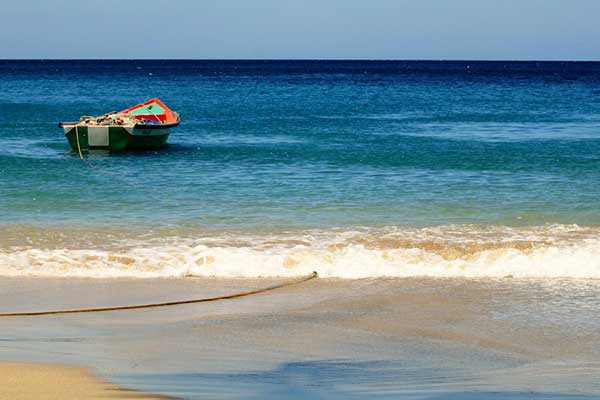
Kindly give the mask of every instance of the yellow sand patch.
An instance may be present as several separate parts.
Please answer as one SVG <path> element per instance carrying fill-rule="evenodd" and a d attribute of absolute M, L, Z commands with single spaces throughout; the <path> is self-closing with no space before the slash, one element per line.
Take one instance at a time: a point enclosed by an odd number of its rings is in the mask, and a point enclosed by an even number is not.
<path fill-rule="evenodd" d="M 0 363 L 0 400 L 36 400 L 41 399 L 54 400 L 96 399 L 101 398 L 110 399 L 149 400 L 168 399 L 165 397 L 134 391 L 121 389 L 96 379 L 84 369 L 79 367 L 35 364 L 12 363 Z"/>

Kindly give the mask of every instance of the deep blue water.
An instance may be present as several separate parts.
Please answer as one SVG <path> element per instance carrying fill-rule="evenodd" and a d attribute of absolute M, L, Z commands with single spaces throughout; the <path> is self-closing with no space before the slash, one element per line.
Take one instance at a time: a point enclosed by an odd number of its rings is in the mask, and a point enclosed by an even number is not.
<path fill-rule="evenodd" d="M 225 229 L 449 224 L 474 222 L 507 225 L 538 225 L 548 223 L 600 224 L 600 63 L 542 62 L 301 61 L 0 61 L 0 223 L 148 226 L 199 226 Z M 120 154 L 91 153 L 83 163 L 70 149 L 58 122 L 120 109 L 156 96 L 181 114 L 182 122 L 163 151 Z"/>

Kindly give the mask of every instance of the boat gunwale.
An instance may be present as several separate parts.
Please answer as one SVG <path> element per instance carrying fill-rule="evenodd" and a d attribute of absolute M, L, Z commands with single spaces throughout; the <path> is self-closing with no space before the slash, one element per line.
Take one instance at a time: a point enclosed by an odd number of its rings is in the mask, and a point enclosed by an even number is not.
<path fill-rule="evenodd" d="M 152 124 L 143 124 L 137 123 L 134 125 L 93 125 L 83 124 L 79 122 L 59 122 L 58 125 L 59 128 L 72 127 L 70 128 L 79 127 L 116 127 L 138 129 L 168 129 L 176 127 L 180 124 L 180 120 L 172 123 Z"/>

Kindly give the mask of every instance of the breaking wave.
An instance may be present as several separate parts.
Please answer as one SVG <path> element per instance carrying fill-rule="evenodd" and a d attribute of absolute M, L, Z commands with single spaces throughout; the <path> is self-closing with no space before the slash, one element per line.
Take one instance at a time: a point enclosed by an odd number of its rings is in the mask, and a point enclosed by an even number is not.
<path fill-rule="evenodd" d="M 69 245 L 70 240 L 22 244 L 0 239 L 0 276 L 76 277 L 137 277 L 144 278 L 177 277 L 288 277 L 305 275 L 317 269 L 321 277 L 351 279 L 390 277 L 467 277 L 600 278 L 600 228 L 581 227 L 576 225 L 551 225 L 523 228 L 471 225 L 454 225 L 419 229 L 400 227 L 315 230 L 269 234 L 236 233 L 168 235 L 113 237 L 109 241 L 98 239 L 79 240 L 80 246 Z"/>

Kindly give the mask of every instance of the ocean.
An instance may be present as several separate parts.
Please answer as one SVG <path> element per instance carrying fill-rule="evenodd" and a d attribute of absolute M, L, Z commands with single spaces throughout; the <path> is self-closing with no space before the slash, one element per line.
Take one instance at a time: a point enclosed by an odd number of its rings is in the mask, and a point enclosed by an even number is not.
<path fill-rule="evenodd" d="M 467 276 L 600 277 L 600 63 L 555 62 L 283 61 L 0 61 L 0 274 L 9 275 L 144 276 L 219 276 L 242 277 L 301 275 L 316 268 L 328 277 L 355 278 L 390 276 Z M 71 150 L 58 123 L 123 108 L 156 96 L 181 114 L 182 124 L 171 136 L 168 147 L 160 151 L 113 154 L 92 151 L 83 162 Z"/>
<path fill-rule="evenodd" d="M 230 293 L 319 272 L 320 279 L 292 289 L 229 302 L 132 313 L 0 321 L 0 359 L 73 363 L 90 366 L 99 374 L 125 386 L 189 398 L 485 398 L 586 399 L 599 397 L 600 352 L 600 163 L 600 62 L 121 60 L 1 61 L 0 65 L 0 312 L 140 303 Z M 57 123 L 125 108 L 156 96 L 182 116 L 165 149 L 115 154 L 94 150 L 81 159 L 70 147 Z"/>

